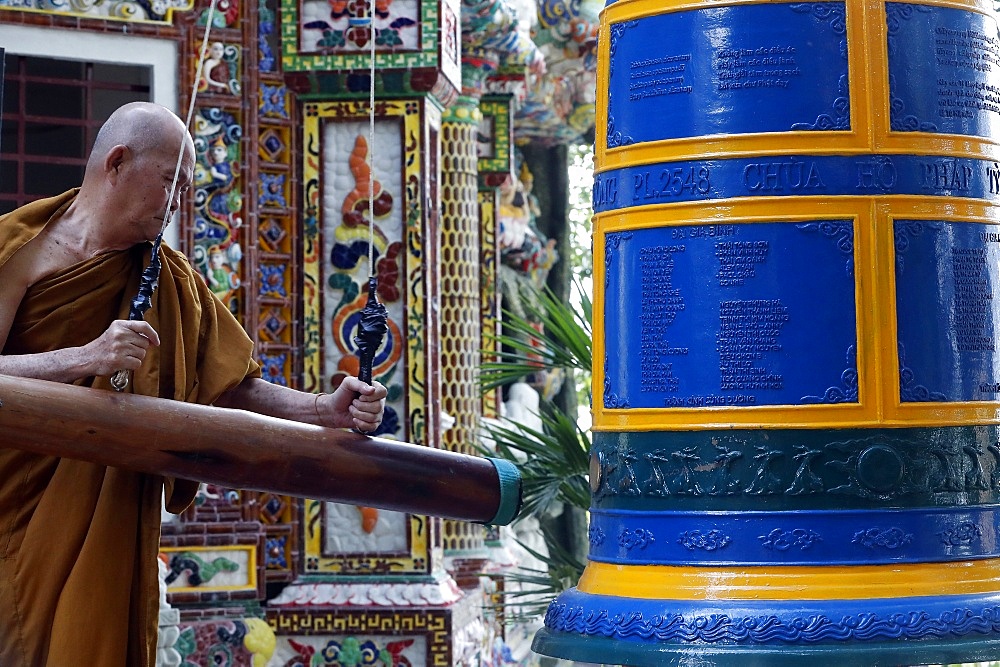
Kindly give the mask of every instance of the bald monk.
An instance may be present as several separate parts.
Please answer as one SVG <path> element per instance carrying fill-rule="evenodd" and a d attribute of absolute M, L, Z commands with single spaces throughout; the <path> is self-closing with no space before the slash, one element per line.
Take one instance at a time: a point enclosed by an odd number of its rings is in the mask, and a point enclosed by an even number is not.
<path fill-rule="evenodd" d="M 242 409 L 325 426 L 372 431 L 381 423 L 386 388 L 349 377 L 333 394 L 310 395 L 262 381 L 249 337 L 181 254 L 163 245 L 161 249 L 162 273 L 146 321 L 126 321 L 128 308 L 168 208 L 175 210 L 192 180 L 195 159 L 193 142 L 179 118 L 162 106 L 134 102 L 115 111 L 99 132 L 80 188 L 23 207 L 0 218 L 0 373 L 110 389 L 109 377 L 121 368 L 134 372 L 129 391 L 168 399 Z M 189 505 L 197 489 L 197 483 L 0 448 L 0 666 L 5 667 L 146 667 L 154 663 L 158 608 L 157 558 L 161 496 L 175 513 Z M 167 202 L 178 154 L 184 152 L 176 196 Z"/>

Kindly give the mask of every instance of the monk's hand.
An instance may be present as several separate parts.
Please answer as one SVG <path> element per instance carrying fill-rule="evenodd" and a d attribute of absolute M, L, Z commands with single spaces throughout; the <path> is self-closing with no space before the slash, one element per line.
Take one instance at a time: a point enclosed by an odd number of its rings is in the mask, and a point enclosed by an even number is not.
<path fill-rule="evenodd" d="M 347 377 L 332 394 L 321 395 L 316 404 L 318 415 L 323 425 L 347 428 L 354 428 L 363 433 L 371 432 L 378 428 L 383 418 L 387 390 L 382 384 L 376 381 L 371 386 L 354 377 Z"/>
<path fill-rule="evenodd" d="M 140 367 L 150 345 L 158 346 L 160 342 L 158 335 L 151 325 L 144 321 L 115 320 L 102 335 L 83 348 L 92 365 L 92 376 L 109 376 L 121 370 L 134 371 Z"/>

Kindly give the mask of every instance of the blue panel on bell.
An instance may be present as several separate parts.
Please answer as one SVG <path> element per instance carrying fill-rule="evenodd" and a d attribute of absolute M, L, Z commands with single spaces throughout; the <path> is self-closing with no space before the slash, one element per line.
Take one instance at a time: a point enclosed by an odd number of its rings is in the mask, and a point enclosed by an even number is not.
<path fill-rule="evenodd" d="M 997 20 L 992 16 L 973 11 L 953 8 L 896 3 L 886 3 L 890 88 L 891 129 L 895 131 L 937 132 L 986 137 L 994 136 L 1000 129 L 1000 92 L 994 72 L 1000 65 L 1000 40 L 997 33 Z"/>
<path fill-rule="evenodd" d="M 1000 227 L 988 224 L 915 220 L 895 220 L 894 225 L 896 256 L 896 294 L 900 367 L 900 398 L 902 402 L 955 401 L 1000 401 L 1000 364 L 996 326 L 1000 316 Z"/>
<path fill-rule="evenodd" d="M 608 124 L 608 147 L 660 140 L 712 135 L 823 129 L 844 131 L 850 128 L 845 10 L 842 2 L 735 6 L 674 12 L 613 24 L 610 37 Z"/>
<path fill-rule="evenodd" d="M 938 562 L 999 557 L 1000 508 L 962 507 L 850 510 L 743 511 L 735 512 L 608 510 L 591 508 L 589 560 L 624 565 L 665 565 L 674 566 L 728 564 L 759 566 L 790 565 L 866 565 L 911 562 Z M 644 456 L 652 463 L 665 457 L 662 449 Z"/>
<path fill-rule="evenodd" d="M 824 220 L 800 223 L 775 222 L 720 225 L 694 225 L 610 233 L 606 236 L 606 379 L 603 405 L 610 408 L 706 407 L 858 402 L 853 223 L 846 220 Z"/>

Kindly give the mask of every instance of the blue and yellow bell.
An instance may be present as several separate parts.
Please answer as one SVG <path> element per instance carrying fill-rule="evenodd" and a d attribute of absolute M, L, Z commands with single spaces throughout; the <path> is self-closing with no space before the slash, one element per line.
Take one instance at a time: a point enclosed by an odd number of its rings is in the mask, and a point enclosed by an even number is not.
<path fill-rule="evenodd" d="M 543 654 L 590 662 L 636 665 L 899 665 L 983 660 L 1000 658 L 1000 224 L 1000 39 L 992 5 L 967 0 L 903 3 L 868 0 L 813 2 L 612 0 L 601 13 L 594 196 L 594 431 L 589 562 L 579 584 L 552 602 L 533 648 Z"/>

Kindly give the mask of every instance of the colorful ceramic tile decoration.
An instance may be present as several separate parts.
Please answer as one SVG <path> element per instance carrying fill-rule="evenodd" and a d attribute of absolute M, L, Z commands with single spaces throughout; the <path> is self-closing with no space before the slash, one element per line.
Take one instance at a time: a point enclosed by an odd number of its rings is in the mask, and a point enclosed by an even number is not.
<path fill-rule="evenodd" d="M 330 392 L 346 375 L 358 373 L 354 337 L 360 312 L 366 303 L 369 271 L 378 276 L 378 298 L 387 309 L 389 331 L 373 362 L 373 377 L 389 389 L 384 419 L 377 433 L 417 443 L 427 437 L 426 344 L 421 332 L 428 316 L 425 298 L 428 277 L 421 257 L 429 229 L 421 211 L 425 201 L 425 163 L 421 157 L 426 104 L 407 101 L 380 101 L 377 106 L 375 161 L 368 143 L 369 106 L 361 102 L 307 104 L 304 129 L 310 149 L 304 157 L 306 225 L 304 266 L 307 339 L 321 342 L 305 360 L 307 388 Z M 378 572 L 400 574 L 431 574 L 431 526 L 425 517 L 306 501 L 302 570 L 308 574 Z M 369 236 L 369 205 L 375 213 L 374 236 Z M 369 267 L 369 241 L 374 238 L 374 267 Z"/>
<path fill-rule="evenodd" d="M 309 73 L 307 78 L 298 78 L 304 88 L 316 86 L 332 92 L 342 87 L 359 92 L 367 91 L 367 83 L 356 86 L 343 78 L 346 73 L 369 71 L 372 45 L 374 39 L 375 65 L 380 78 L 395 70 L 408 73 L 410 90 L 433 91 L 435 95 L 442 96 L 439 77 L 456 90 L 461 86 L 459 39 L 459 0 L 375 0 L 373 14 L 369 2 L 362 0 L 281 0 L 283 65 L 286 73 Z"/>
<path fill-rule="evenodd" d="M 241 67 L 239 46 L 231 44 L 226 44 L 220 41 L 214 41 L 206 46 L 207 53 L 202 63 L 201 70 L 197 74 L 197 89 L 199 93 L 226 95 L 240 95 L 240 75 Z M 200 62 L 197 58 L 194 62 Z"/>
<path fill-rule="evenodd" d="M 211 290 L 236 314 L 241 314 L 240 295 L 243 281 L 242 270 L 243 245 L 240 238 L 243 225 L 243 192 L 240 168 L 242 162 L 241 137 L 244 130 L 234 115 L 219 108 L 199 109 L 193 121 L 192 133 L 195 139 L 197 160 L 194 183 L 196 208 L 194 239 L 194 263 L 206 280 Z"/>
<path fill-rule="evenodd" d="M 1000 457 L 997 402 L 1000 398 L 993 287 L 1000 278 L 996 129 L 1000 128 L 1000 45 L 995 14 L 983 5 L 868 2 L 689 4 L 668 8 L 636 0 L 616 0 L 603 9 L 600 33 L 595 165 L 594 434 L 590 480 L 592 492 L 589 563 L 578 585 L 552 602 L 533 647 L 544 654 L 589 662 L 648 666 L 668 664 L 920 664 L 993 659 L 1000 650 L 997 606 Z"/>
<path fill-rule="evenodd" d="M 488 187 L 499 187 L 502 182 L 512 176 L 513 166 L 512 113 L 513 101 L 510 96 L 487 96 L 479 100 L 479 108 L 481 115 L 476 132 L 477 158 L 477 171 L 481 182 Z"/>
<path fill-rule="evenodd" d="M 0 10 L 16 10 L 49 14 L 59 16 L 69 16 L 92 19 L 134 22 L 145 22 L 169 25 L 174 22 L 178 13 L 190 11 L 195 4 L 186 0 L 160 0 L 154 3 L 147 0 L 117 0 L 113 2 L 105 2 L 101 0 L 77 0 L 73 2 L 60 2 L 52 0 L 0 0 Z"/>

